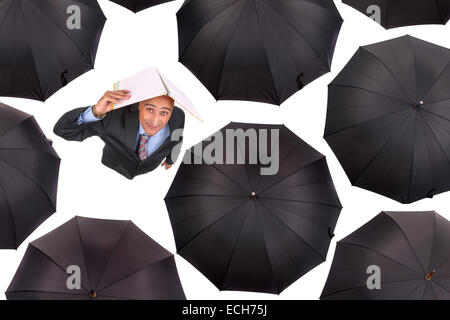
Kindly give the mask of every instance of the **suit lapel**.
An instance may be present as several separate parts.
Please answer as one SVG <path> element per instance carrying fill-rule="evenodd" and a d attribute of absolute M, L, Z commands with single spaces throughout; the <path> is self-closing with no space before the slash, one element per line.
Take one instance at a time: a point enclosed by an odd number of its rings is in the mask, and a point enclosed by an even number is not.
<path fill-rule="evenodd" d="M 129 111 L 125 117 L 125 134 L 126 144 L 127 150 L 131 153 L 134 157 L 138 162 L 139 159 L 137 155 L 136 150 L 137 137 L 139 129 L 139 105 L 137 104 L 130 105 Z"/>

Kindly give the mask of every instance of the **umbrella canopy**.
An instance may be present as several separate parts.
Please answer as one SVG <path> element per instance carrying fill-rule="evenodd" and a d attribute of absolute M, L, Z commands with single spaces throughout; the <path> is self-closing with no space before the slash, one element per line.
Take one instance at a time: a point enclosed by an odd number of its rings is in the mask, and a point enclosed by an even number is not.
<path fill-rule="evenodd" d="M 343 166 L 353 185 L 373 191 L 403 203 L 409 203 L 450 190 L 450 90 L 450 50 L 409 36 L 406 36 L 360 48 L 344 69 L 329 86 L 329 99 L 325 138 Z"/>
<path fill-rule="evenodd" d="M 111 1 L 120 5 L 136 13 L 140 11 L 160 4 L 169 2 L 174 0 L 111 0 Z"/>
<path fill-rule="evenodd" d="M 365 225 L 347 237 L 338 242 L 334 259 L 321 299 L 378 300 L 419 300 L 450 299 L 450 253 L 448 249 L 450 245 L 450 222 L 435 212 L 383 212 Z M 372 275 L 378 277 L 379 287 L 372 287 L 376 280 L 368 279 Z M 369 266 L 376 266 L 379 273 L 368 272 Z"/>
<path fill-rule="evenodd" d="M 2 0 L 0 4 L 0 95 L 14 97 L 26 98 L 44 101 L 54 93 L 71 81 L 94 67 L 95 58 L 102 30 L 106 19 L 96 0 Z"/>
<path fill-rule="evenodd" d="M 252 165 L 247 158 L 244 164 L 206 164 L 186 163 L 188 158 L 199 159 L 198 147 L 206 149 L 212 144 L 209 138 L 187 151 L 185 157 L 165 199 L 175 237 L 178 253 L 193 265 L 221 290 L 255 291 L 278 294 L 300 277 L 325 260 L 330 242 L 341 208 L 324 156 L 315 150 L 282 125 L 266 125 L 231 123 L 219 131 L 224 136 L 227 130 L 267 130 L 272 136 L 278 131 L 279 162 L 280 166 L 276 175 L 261 175 L 262 161 Z M 233 157 L 242 151 L 248 159 L 252 147 L 256 145 L 272 144 L 274 140 L 270 141 L 262 136 L 252 143 L 238 143 L 223 154 L 225 160 L 228 152 L 235 149 Z M 270 149 L 274 155 L 275 146 Z"/>
<path fill-rule="evenodd" d="M 269 103 L 279 105 L 296 92 L 320 76 L 329 72 L 336 43 L 342 20 L 332 0 L 294 0 L 290 1 L 282 0 L 186 0 L 177 14 L 179 39 L 179 60 L 202 82 L 217 100 L 246 100 Z"/>
<path fill-rule="evenodd" d="M 0 103 L 0 249 L 15 249 L 44 221 L 56 211 L 57 188 L 60 160 L 57 154 L 47 139 L 33 116 Z"/>
<path fill-rule="evenodd" d="M 75 217 L 55 230 L 31 243 L 6 293 L 7 299 L 48 300 L 85 300 L 89 299 L 110 300 L 133 299 L 137 300 L 164 299 L 186 299 L 179 279 L 173 255 L 150 238 L 130 221 L 103 220 Z M 67 270 L 75 265 L 79 270 L 80 289 L 74 288 L 69 289 L 70 275 Z"/>
<path fill-rule="evenodd" d="M 405 26 L 428 24 L 446 24 L 450 17 L 450 2 L 447 0 L 436 0 L 432 1 L 428 0 L 343 0 L 343 3 L 347 4 L 361 12 L 375 18 L 383 27 L 387 29 Z"/>

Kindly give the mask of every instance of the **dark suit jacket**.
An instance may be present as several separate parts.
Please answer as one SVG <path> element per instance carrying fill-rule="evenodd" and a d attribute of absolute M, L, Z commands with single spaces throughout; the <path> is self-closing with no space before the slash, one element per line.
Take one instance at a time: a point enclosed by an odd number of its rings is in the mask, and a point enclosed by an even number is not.
<path fill-rule="evenodd" d="M 169 164 L 173 164 L 180 153 L 182 136 L 176 141 L 171 141 L 171 137 L 167 138 L 161 146 L 145 160 L 141 161 L 136 152 L 138 130 L 139 130 L 139 107 L 138 103 L 121 108 L 108 113 L 104 119 L 97 121 L 78 125 L 77 120 L 87 107 L 75 109 L 66 113 L 59 119 L 54 128 L 54 133 L 59 136 L 67 140 L 74 141 L 82 141 L 92 136 L 98 136 L 104 141 L 105 145 L 103 152 L 102 163 L 112 169 L 123 175 L 127 178 L 132 180 L 136 175 L 144 174 L 153 170 L 157 167 L 165 160 Z M 175 106 L 169 121 L 171 135 L 174 130 L 184 128 L 185 118 L 184 111 Z M 174 159 L 171 158 L 172 148 L 174 151 Z"/>

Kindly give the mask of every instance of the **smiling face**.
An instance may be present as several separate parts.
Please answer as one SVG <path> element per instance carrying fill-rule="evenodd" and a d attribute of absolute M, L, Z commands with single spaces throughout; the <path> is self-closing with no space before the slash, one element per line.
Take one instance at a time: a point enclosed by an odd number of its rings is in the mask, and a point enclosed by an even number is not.
<path fill-rule="evenodd" d="M 174 108 L 174 100 L 169 97 L 164 95 L 146 100 L 139 103 L 139 121 L 145 132 L 151 136 L 155 134 L 161 130 L 167 123 L 170 119 Z"/>

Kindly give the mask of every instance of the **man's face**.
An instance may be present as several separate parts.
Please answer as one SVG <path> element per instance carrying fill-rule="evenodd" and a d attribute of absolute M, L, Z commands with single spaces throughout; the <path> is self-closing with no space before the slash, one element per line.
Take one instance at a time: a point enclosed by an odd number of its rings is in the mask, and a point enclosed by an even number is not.
<path fill-rule="evenodd" d="M 174 101 L 171 97 L 165 96 L 161 96 L 153 98 L 140 102 L 139 107 L 139 121 L 145 132 L 151 136 L 155 134 L 161 130 L 165 126 L 169 120 L 172 114 L 174 107 Z"/>

